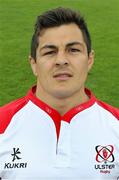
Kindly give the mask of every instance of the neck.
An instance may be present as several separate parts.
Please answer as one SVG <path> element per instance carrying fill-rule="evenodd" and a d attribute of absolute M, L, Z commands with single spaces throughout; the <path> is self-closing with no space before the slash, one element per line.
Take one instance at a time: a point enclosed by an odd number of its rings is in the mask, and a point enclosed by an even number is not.
<path fill-rule="evenodd" d="M 78 92 L 71 96 L 66 98 L 60 99 L 62 98 L 57 98 L 53 96 L 49 95 L 51 94 L 46 94 L 45 92 L 40 89 L 37 88 L 36 91 L 36 95 L 39 99 L 47 104 L 58 111 L 61 114 L 59 115 L 63 115 L 71 109 L 77 106 L 78 105 L 79 105 L 88 101 L 89 99 L 89 98 L 86 94 L 84 90 L 84 88 L 80 91 L 82 92 Z"/>

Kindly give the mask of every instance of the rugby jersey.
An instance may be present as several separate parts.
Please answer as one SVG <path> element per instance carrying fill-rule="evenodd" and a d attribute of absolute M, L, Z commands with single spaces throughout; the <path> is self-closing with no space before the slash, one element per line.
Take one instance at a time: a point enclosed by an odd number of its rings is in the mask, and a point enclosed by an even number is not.
<path fill-rule="evenodd" d="M 1 179 L 29 179 L 36 180 L 34 179 L 43 180 L 70 180 L 95 179 L 103 180 L 108 179 L 115 180 L 119 180 L 119 110 L 97 99 L 90 90 L 86 89 L 84 90 L 90 99 L 86 102 L 75 107 L 62 116 L 54 109 L 40 100 L 34 95 L 37 87 L 33 87 L 27 94 L 26 96 L 8 104 L 0 108 L 0 175 Z"/>

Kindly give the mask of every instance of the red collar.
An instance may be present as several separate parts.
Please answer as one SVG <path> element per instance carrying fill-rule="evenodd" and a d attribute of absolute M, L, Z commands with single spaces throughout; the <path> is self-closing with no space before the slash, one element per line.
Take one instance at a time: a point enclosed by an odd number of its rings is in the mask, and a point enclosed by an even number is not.
<path fill-rule="evenodd" d="M 78 105 L 75 107 L 71 109 L 65 114 L 62 116 L 57 112 L 58 111 L 54 109 L 44 102 L 39 99 L 34 95 L 36 90 L 36 86 L 33 86 L 32 89 L 30 89 L 27 95 L 27 98 L 30 100 L 36 105 L 46 112 L 54 119 L 57 117 L 57 118 L 61 117 L 59 118 L 68 122 L 70 122 L 71 118 L 76 114 L 88 108 L 93 105 L 96 101 L 96 99 L 92 92 L 89 89 L 85 88 L 85 92 L 90 99 L 86 102 Z"/>

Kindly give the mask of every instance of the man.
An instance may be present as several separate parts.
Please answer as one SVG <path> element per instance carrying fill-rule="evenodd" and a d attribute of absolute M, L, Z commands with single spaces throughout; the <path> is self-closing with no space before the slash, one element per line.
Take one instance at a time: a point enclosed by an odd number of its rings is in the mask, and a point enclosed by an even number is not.
<path fill-rule="evenodd" d="M 70 9 L 58 8 L 46 12 L 38 17 L 35 27 L 35 31 L 32 38 L 31 49 L 30 62 L 33 72 L 37 79 L 37 85 L 30 90 L 26 96 L 0 108 L 0 177 L 3 179 L 49 179 L 54 180 L 58 179 L 63 180 L 70 179 L 74 180 L 89 179 L 111 179 L 116 180 L 119 176 L 119 110 L 105 103 L 98 100 L 91 91 L 85 88 L 85 83 L 87 75 L 91 68 L 94 60 L 94 53 L 91 47 L 90 35 L 85 22 L 80 14 Z"/>

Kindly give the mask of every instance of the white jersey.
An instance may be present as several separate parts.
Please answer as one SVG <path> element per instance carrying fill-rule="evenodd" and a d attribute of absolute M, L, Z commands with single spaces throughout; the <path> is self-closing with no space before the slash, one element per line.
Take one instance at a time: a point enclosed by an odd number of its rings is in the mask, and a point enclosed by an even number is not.
<path fill-rule="evenodd" d="M 96 99 L 94 95 L 87 89 L 85 91 L 90 98 L 88 102 L 81 104 L 70 110 L 63 116 L 62 116 L 55 110 L 40 100 L 34 95 L 35 87 L 33 87 L 26 96 L 0 108 L 0 175 L 1 179 L 24 180 L 28 179 L 37 180 L 103 180 L 119 180 L 119 110 Z"/>

